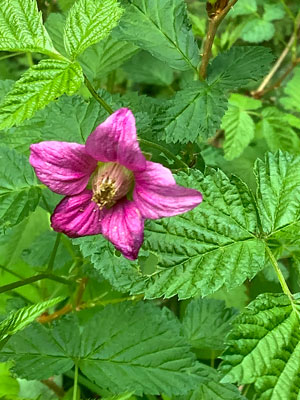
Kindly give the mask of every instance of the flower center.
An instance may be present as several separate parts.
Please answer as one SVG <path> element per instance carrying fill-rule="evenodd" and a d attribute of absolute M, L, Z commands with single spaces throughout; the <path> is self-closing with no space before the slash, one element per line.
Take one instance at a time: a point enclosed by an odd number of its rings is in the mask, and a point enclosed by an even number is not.
<path fill-rule="evenodd" d="M 92 199 L 98 206 L 101 211 L 104 207 L 109 208 L 113 206 L 118 200 L 124 197 L 128 193 L 131 188 L 133 184 L 133 173 L 121 165 L 116 163 L 109 162 L 102 165 L 98 167 L 92 181 L 92 185 L 93 195 Z"/>

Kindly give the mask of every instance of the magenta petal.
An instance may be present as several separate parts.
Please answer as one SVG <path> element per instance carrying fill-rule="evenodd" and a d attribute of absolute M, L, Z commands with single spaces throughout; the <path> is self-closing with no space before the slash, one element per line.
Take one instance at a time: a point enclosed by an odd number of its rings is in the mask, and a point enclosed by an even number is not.
<path fill-rule="evenodd" d="M 144 221 L 138 209 L 133 202 L 123 199 L 110 209 L 104 211 L 104 215 L 101 223 L 102 229 L 102 233 L 127 259 L 133 260 L 137 258 L 139 250 L 143 242 Z"/>
<path fill-rule="evenodd" d="M 45 141 L 30 146 L 31 152 L 29 161 L 34 168 L 37 176 L 39 180 L 49 187 L 53 191 L 59 194 L 69 195 L 81 193 L 88 184 L 89 177 L 97 165 L 97 161 L 86 153 L 85 146 L 80 144 L 54 141 Z"/>
<path fill-rule="evenodd" d="M 144 218 L 153 219 L 172 216 L 184 213 L 192 209 L 201 203 L 202 199 L 202 196 L 200 192 L 194 189 L 187 188 L 177 185 L 170 171 L 166 168 L 159 164 L 147 161 L 146 171 L 135 173 L 135 186 L 133 196 L 134 201 Z"/>
<path fill-rule="evenodd" d="M 92 235 L 101 233 L 101 225 L 100 221 L 102 214 L 97 205 L 91 201 L 92 193 L 90 190 L 86 190 L 80 194 L 73 196 L 64 198 L 55 209 L 51 217 L 51 226 L 56 231 L 65 233 L 68 237 L 74 237 Z"/>
<path fill-rule="evenodd" d="M 101 124 L 94 131 L 88 138 L 86 144 L 86 151 L 94 158 L 103 162 L 117 162 L 129 169 L 135 171 L 141 171 L 145 169 L 146 164 L 146 160 L 140 149 L 136 133 L 135 119 L 131 111 L 125 108 L 121 108 L 110 116 Z"/>

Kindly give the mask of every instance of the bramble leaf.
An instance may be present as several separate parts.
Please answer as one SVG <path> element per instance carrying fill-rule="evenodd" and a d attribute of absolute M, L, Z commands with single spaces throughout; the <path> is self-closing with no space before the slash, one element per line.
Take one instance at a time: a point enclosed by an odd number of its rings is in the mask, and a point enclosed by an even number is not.
<path fill-rule="evenodd" d="M 184 71 L 192 69 L 196 72 L 197 66 L 199 62 L 199 50 L 194 39 L 190 25 L 187 19 L 186 4 L 181 0 L 153 0 L 149 3 L 142 0 L 126 0 L 128 5 L 118 27 L 114 30 L 113 35 L 119 39 L 129 41 L 145 50 L 149 51 L 153 56 L 165 62 L 172 68 Z"/>
<path fill-rule="evenodd" d="M 91 380 L 114 393 L 119 393 L 131 390 L 140 395 L 144 392 L 150 394 L 183 394 L 194 388 L 201 383 L 202 379 L 197 373 L 199 367 L 185 340 L 180 331 L 180 323 L 166 310 L 161 310 L 153 305 L 140 303 L 134 306 L 127 303 L 123 303 L 113 306 L 108 306 L 103 309 L 97 310 L 91 315 L 88 311 L 71 315 L 54 323 L 52 328 L 34 324 L 11 338 L 0 353 L 0 357 L 3 361 L 8 358 L 15 361 L 14 369 L 18 376 L 28 379 L 45 379 L 55 374 L 66 372 L 72 368 L 75 358 L 81 371 Z M 98 333 L 101 326 L 101 335 Z"/>
<path fill-rule="evenodd" d="M 7 128 L 20 123 L 26 119 L 31 118 L 37 110 L 44 108 L 48 103 L 65 93 L 72 96 L 80 87 L 83 80 L 82 70 L 78 63 L 71 63 L 63 61 L 53 60 L 43 60 L 28 70 L 15 84 L 11 91 L 5 96 L 0 105 L 0 129 Z"/>
<path fill-rule="evenodd" d="M 262 294 L 249 305 L 245 312 L 235 319 L 233 328 L 228 338 L 228 347 L 223 356 L 224 361 L 220 370 L 227 374 L 221 382 L 239 382 L 239 384 L 248 384 L 253 383 L 257 392 L 257 399 L 262 400 L 272 399 L 277 400 L 299 398 L 300 392 L 300 327 L 299 318 L 293 309 L 287 296 L 279 294 Z M 296 299 L 295 305 L 300 311 L 300 302 Z"/>
<path fill-rule="evenodd" d="M 115 27 L 123 12 L 117 0 L 104 0 L 100 1 L 88 0 L 77 0 L 77 1 L 70 10 L 66 22 L 64 40 L 66 50 L 73 60 L 77 58 L 86 48 L 94 44 L 107 37 L 111 30 Z"/>
<path fill-rule="evenodd" d="M 0 51 L 25 51 L 37 52 L 49 55 L 59 55 L 53 46 L 53 44 L 46 30 L 43 25 L 41 12 L 38 11 L 36 0 L 0 0 Z"/>
<path fill-rule="evenodd" d="M 281 98 L 280 101 L 281 103 L 286 109 L 299 112 L 300 110 L 300 68 L 298 65 L 298 67 L 294 69 L 294 73 L 293 77 L 289 81 L 284 89 L 284 93 L 286 94 L 286 97 Z"/>
<path fill-rule="evenodd" d="M 1 200 L 0 205 L 0 230 L 4 229 L 8 227 L 16 225 L 29 215 L 30 212 L 34 211 L 38 204 L 41 192 L 40 186 L 30 165 L 27 158 L 6 146 L 2 145 L 0 147 L 0 168 L 1 172 L 0 185 L 0 196 Z"/>

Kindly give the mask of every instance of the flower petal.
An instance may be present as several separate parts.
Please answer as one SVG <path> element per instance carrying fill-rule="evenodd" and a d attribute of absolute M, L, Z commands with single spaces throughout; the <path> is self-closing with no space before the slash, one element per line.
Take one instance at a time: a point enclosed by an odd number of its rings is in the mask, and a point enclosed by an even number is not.
<path fill-rule="evenodd" d="M 31 153 L 29 161 L 34 168 L 38 178 L 53 191 L 59 194 L 70 195 L 77 194 L 83 191 L 87 185 L 91 174 L 97 165 L 97 161 L 86 153 L 85 146 L 80 144 L 55 141 L 46 141 L 30 146 Z"/>
<path fill-rule="evenodd" d="M 131 111 L 125 108 L 121 108 L 110 116 L 101 124 L 94 131 L 88 138 L 86 144 L 86 151 L 94 158 L 103 162 L 117 162 L 129 169 L 133 171 L 141 171 L 145 169 L 146 164 L 146 160 L 140 149 L 136 133 L 135 119 Z"/>
<path fill-rule="evenodd" d="M 139 250 L 143 242 L 144 234 L 143 235 L 144 225 L 144 221 L 138 209 L 133 202 L 123 199 L 110 209 L 105 210 L 101 224 L 102 228 L 102 233 L 127 259 L 133 260 L 137 258 Z"/>
<path fill-rule="evenodd" d="M 75 237 L 93 235 L 101 233 L 101 225 L 100 220 L 102 216 L 102 213 L 96 204 L 91 201 L 92 195 L 92 191 L 88 190 L 84 190 L 84 192 L 74 196 L 64 198 L 55 209 L 51 217 L 51 226 L 55 231 L 64 233 L 70 237 Z"/>
<path fill-rule="evenodd" d="M 196 190 L 183 187 L 176 184 L 170 170 L 157 163 L 147 161 L 147 166 L 145 171 L 135 173 L 135 186 L 133 196 L 134 201 L 144 218 L 153 219 L 172 216 L 184 213 L 192 209 L 201 203 L 202 199 L 202 196 L 200 192 Z"/>

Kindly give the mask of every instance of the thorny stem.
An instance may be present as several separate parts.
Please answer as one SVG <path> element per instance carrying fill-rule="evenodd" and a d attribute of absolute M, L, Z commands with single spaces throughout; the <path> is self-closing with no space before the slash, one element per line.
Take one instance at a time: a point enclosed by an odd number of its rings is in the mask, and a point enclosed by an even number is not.
<path fill-rule="evenodd" d="M 61 233 L 57 233 L 56 240 L 51 254 L 46 272 L 51 272 L 53 268 L 55 259 L 57 252 L 60 241 L 62 235 Z"/>
<path fill-rule="evenodd" d="M 63 284 L 71 285 L 73 283 L 72 282 L 64 278 L 59 277 L 48 273 L 42 273 L 17 282 L 14 282 L 0 287 L 0 293 L 2 293 L 33 283 L 44 279 L 48 279 L 56 281 Z"/>
<path fill-rule="evenodd" d="M 113 110 L 105 101 L 102 97 L 98 95 L 98 94 L 94 88 L 91 83 L 88 79 L 86 75 L 84 75 L 84 82 L 86 86 L 92 95 L 101 105 L 109 114 L 113 114 L 114 111 Z"/>
<path fill-rule="evenodd" d="M 78 383 L 78 362 L 76 362 L 75 365 L 74 383 L 73 391 L 73 395 L 72 399 L 75 400 L 77 400 Z"/>
<path fill-rule="evenodd" d="M 291 303 L 293 309 L 299 317 L 299 312 L 295 306 L 294 299 L 292 293 L 291 293 L 283 275 L 280 269 L 276 259 L 273 254 L 271 250 L 268 246 L 266 246 L 266 250 L 268 254 L 269 258 L 277 276 L 283 291 L 288 297 Z"/>
<path fill-rule="evenodd" d="M 227 14 L 234 5 L 239 0 L 231 0 L 225 8 L 209 19 L 208 29 L 204 46 L 202 59 L 199 71 L 199 76 L 200 80 L 204 80 L 206 78 L 207 68 L 211 55 L 211 51 L 216 33 L 219 26 Z"/>

